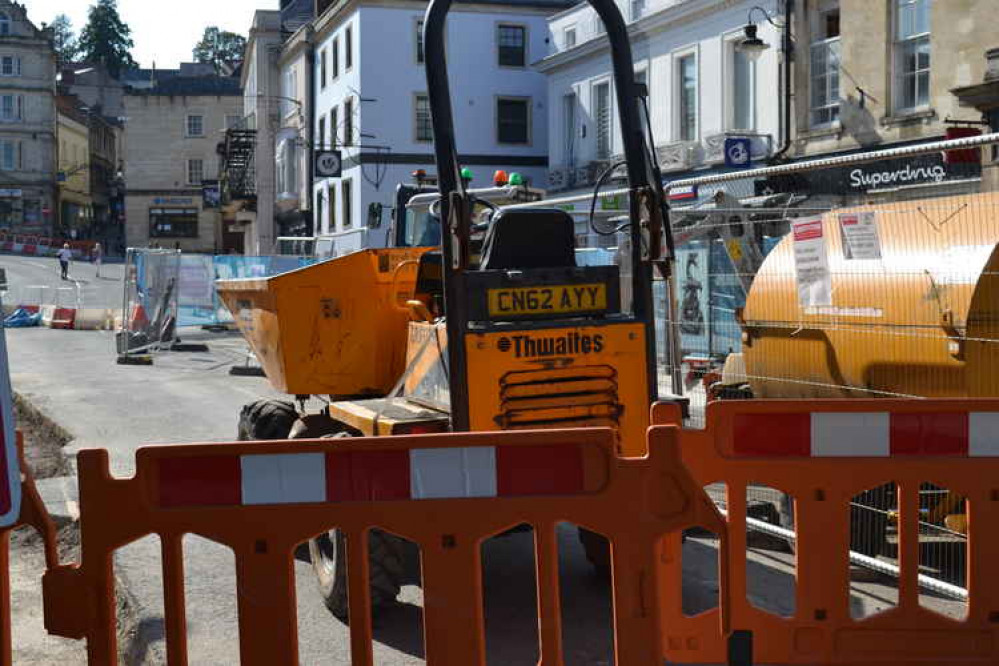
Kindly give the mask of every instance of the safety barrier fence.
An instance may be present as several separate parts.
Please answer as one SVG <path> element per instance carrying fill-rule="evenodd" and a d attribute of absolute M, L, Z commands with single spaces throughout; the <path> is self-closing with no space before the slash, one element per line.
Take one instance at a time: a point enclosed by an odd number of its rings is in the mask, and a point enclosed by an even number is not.
<path fill-rule="evenodd" d="M 658 545 L 664 535 L 695 524 L 725 532 L 720 514 L 680 463 L 676 429 L 659 429 L 649 458 L 628 460 L 615 458 L 615 438 L 609 429 L 433 435 L 429 436 L 150 447 L 137 452 L 137 475 L 125 481 L 110 478 L 106 450 L 83 450 L 79 457 L 82 563 L 50 569 L 43 579 L 47 628 L 56 635 L 87 639 L 89 664 L 116 664 L 117 650 L 112 556 L 115 550 L 148 534 L 159 534 L 162 546 L 166 642 L 169 664 L 187 664 L 182 537 L 191 532 L 230 547 L 235 554 L 241 664 L 298 664 L 295 600 L 292 560 L 296 545 L 334 527 L 346 534 L 351 654 L 353 665 L 372 664 L 371 604 L 368 587 L 367 531 L 377 527 L 409 539 L 421 547 L 426 657 L 428 665 L 466 666 L 485 663 L 480 542 L 525 522 L 535 527 L 539 632 L 542 664 L 563 664 L 556 525 L 566 519 L 607 535 L 613 541 L 615 664 L 641 666 L 661 662 L 663 645 L 657 595 Z M 712 641 L 724 635 L 724 617 L 716 615 Z"/>
<path fill-rule="evenodd" d="M 406 537 L 421 547 L 426 659 L 431 666 L 485 663 L 480 543 L 522 523 L 534 527 L 541 664 L 563 664 L 556 525 L 567 520 L 609 537 L 611 549 L 615 663 L 627 666 L 659 663 L 722 664 L 732 657 L 726 637 L 752 631 L 752 663 L 887 666 L 994 664 L 999 660 L 999 588 L 991 571 L 999 539 L 999 400 L 747 401 L 711 404 L 705 430 L 681 430 L 675 405 L 655 405 L 647 458 L 617 459 L 613 432 L 595 429 L 147 447 L 138 451 L 135 477 L 112 479 L 106 450 L 86 450 L 79 455 L 81 563 L 58 566 L 53 549 L 43 581 L 46 627 L 56 635 L 87 640 L 89 664 L 116 664 L 116 609 L 112 562 L 115 551 L 147 535 L 158 534 L 162 545 L 165 624 L 169 664 L 187 664 L 183 536 L 194 533 L 229 547 L 235 555 L 241 664 L 297 663 L 296 601 L 292 568 L 295 546 L 334 527 L 346 535 L 352 664 L 372 664 L 371 603 L 368 586 L 367 532 L 377 528 Z M 895 484 L 900 556 L 899 596 L 891 608 L 873 616 L 857 616 L 849 565 L 852 497 L 887 481 Z M 960 492 L 967 515 L 967 600 L 959 614 L 942 612 L 938 598 L 920 589 L 919 488 L 928 479 Z M 753 562 L 747 553 L 747 489 L 755 483 L 777 488 L 792 499 L 796 545 L 793 611 L 778 617 L 751 597 Z M 718 535 L 718 606 L 693 615 L 683 604 L 683 561 L 691 544 L 681 545 L 680 530 L 697 527 Z M 51 530 L 28 475 L 20 523 Z M 720 512 L 703 488 L 717 482 L 726 484 Z"/>
<path fill-rule="evenodd" d="M 47 256 L 52 255 L 65 244 L 69 245 L 75 258 L 84 258 L 92 256 L 96 241 L 81 241 L 61 239 L 34 235 L 13 234 L 0 232 L 0 252 L 9 252 L 34 256 Z"/>
<path fill-rule="evenodd" d="M 36 487 L 30 470 L 25 461 L 21 432 L 16 435 L 17 460 L 11 461 L 15 470 L 20 470 L 16 480 L 18 486 L 16 490 L 20 497 L 19 510 L 13 521 L 0 523 L 0 666 L 13 666 L 13 652 L 11 623 L 10 542 L 10 535 L 13 530 L 22 527 L 30 527 L 37 531 L 43 540 L 45 561 L 47 569 L 54 570 L 59 566 L 55 526 L 45 507 Z M 0 515 L 7 513 L 3 510 L 5 493 L 0 490 Z M 0 475 L 6 477 L 8 471 L 5 464 L 0 464 Z M 5 478 L 0 478 L 0 485 L 4 486 L 4 491 L 10 491 Z M 8 463 L 0 451 L 0 463 Z M 0 448 L 6 443 L 0 441 Z"/>
<path fill-rule="evenodd" d="M 753 631 L 756 662 L 770 664 L 993 664 L 999 662 L 999 629 L 996 624 L 999 589 L 992 571 L 999 542 L 999 485 L 999 400 L 819 400 L 815 401 L 733 401 L 708 404 L 705 430 L 683 430 L 680 436 L 683 462 L 701 485 L 725 484 L 714 498 L 727 516 L 727 542 L 720 545 L 730 564 L 730 587 L 723 601 L 731 626 Z M 753 531 L 752 488 L 763 486 L 775 489 L 787 500 L 794 540 L 792 611 L 774 615 L 750 595 L 753 549 L 749 543 Z M 855 497 L 884 487 L 897 532 L 897 597 L 881 600 L 878 614 L 860 608 L 850 562 L 866 556 L 874 569 L 889 558 L 856 553 Z M 952 507 L 963 514 L 966 533 L 964 600 L 957 604 L 939 595 L 962 591 L 942 589 L 922 575 L 927 569 L 927 549 L 921 491 L 927 482 L 948 489 L 958 500 Z M 680 587 L 679 539 L 673 536 L 665 544 L 667 571 L 661 578 L 667 656 L 679 663 L 720 663 L 725 659 L 716 636 L 719 609 L 689 618 L 669 590 Z M 672 406 L 659 405 L 653 409 L 653 423 L 680 423 L 680 412 Z M 652 428 L 652 446 L 663 429 Z"/>

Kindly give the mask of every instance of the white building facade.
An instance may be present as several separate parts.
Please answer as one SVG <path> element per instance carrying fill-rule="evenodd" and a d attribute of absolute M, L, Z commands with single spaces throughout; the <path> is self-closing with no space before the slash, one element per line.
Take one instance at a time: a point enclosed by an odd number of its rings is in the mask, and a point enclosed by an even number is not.
<path fill-rule="evenodd" d="M 618 0 L 629 27 L 637 78 L 648 86 L 651 125 L 660 165 L 667 180 L 687 175 L 690 171 L 724 167 L 726 138 L 749 137 L 753 161 L 761 161 L 780 149 L 782 130 L 781 29 L 767 21 L 759 6 L 779 25 L 784 20 L 776 1 L 736 0 Z M 548 76 L 549 186 L 553 191 L 590 187 L 603 170 L 623 153 L 608 43 L 601 23 L 588 4 L 580 4 L 551 18 L 548 23 L 549 52 L 535 67 Z M 757 24 L 759 37 L 770 46 L 755 57 L 740 48 L 747 22 Z"/>
<path fill-rule="evenodd" d="M 433 143 L 422 51 L 422 23 L 427 3 L 414 1 L 352 0 L 330 6 L 315 21 L 315 101 L 313 138 L 315 147 L 341 150 L 343 165 L 341 177 L 314 180 L 312 192 L 316 234 L 332 244 L 333 255 L 386 244 L 396 185 L 412 181 L 412 172 L 421 169 L 434 176 Z M 541 0 L 509 6 L 501 2 L 463 3 L 453 6 L 447 24 L 449 67 L 457 143 L 463 164 L 476 174 L 471 186 L 488 186 L 495 170 L 518 171 L 537 186 L 545 187 L 549 141 L 547 129 L 549 111 L 546 78 L 530 66 L 548 53 L 546 17 L 570 4 L 562 0 Z"/>

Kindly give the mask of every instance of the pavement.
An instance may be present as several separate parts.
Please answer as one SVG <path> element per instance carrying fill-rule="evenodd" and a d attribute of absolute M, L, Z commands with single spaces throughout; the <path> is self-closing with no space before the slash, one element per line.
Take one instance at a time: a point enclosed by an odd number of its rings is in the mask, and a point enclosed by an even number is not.
<path fill-rule="evenodd" d="M 70 457 L 82 448 L 107 448 L 114 476 L 132 475 L 136 449 L 150 443 L 235 440 L 238 413 L 243 404 L 260 396 L 278 396 L 262 377 L 229 376 L 229 367 L 244 360 L 247 347 L 238 336 L 187 329 L 180 333 L 185 342 L 205 342 L 208 352 L 165 352 L 156 356 L 154 366 L 116 366 L 112 333 L 31 328 L 7 330 L 13 389 L 73 437 L 64 450 Z M 500 666 L 536 662 L 538 641 L 535 608 L 533 541 L 530 531 L 486 542 L 483 565 L 488 663 Z M 236 589 L 233 554 L 225 547 L 190 534 L 184 543 L 190 662 L 197 664 L 238 664 Z M 570 525 L 559 532 L 567 664 L 599 665 L 612 663 L 611 602 L 608 582 L 593 574 Z M 160 547 L 156 536 L 149 536 L 117 551 L 114 562 L 121 592 L 127 595 L 134 612 L 135 633 L 126 663 L 165 663 Z M 321 602 L 307 554 L 300 551 L 294 562 L 301 664 L 350 664 L 348 627 L 331 616 Z M 392 666 L 424 663 L 421 626 L 422 593 L 415 574 L 395 605 L 375 624 L 375 663 Z M 750 552 L 752 579 L 749 594 L 754 604 L 781 615 L 794 612 L 794 555 L 756 547 Z M 690 614 L 717 604 L 717 542 L 709 536 L 694 536 L 684 544 L 683 606 Z M 29 281 L 58 280 L 48 260 L 4 257 L 0 260 L 15 288 Z M 49 479 L 42 488 L 55 511 L 73 516 L 73 478 Z M 887 594 L 878 581 L 857 584 L 853 603 L 874 609 Z M 23 650 L 16 663 L 47 664 L 45 635 L 33 641 L 21 636 L 41 658 Z M 121 266 L 117 280 L 88 284 L 96 299 L 121 290 Z M 68 664 L 83 663 L 66 654 L 57 661 Z"/>

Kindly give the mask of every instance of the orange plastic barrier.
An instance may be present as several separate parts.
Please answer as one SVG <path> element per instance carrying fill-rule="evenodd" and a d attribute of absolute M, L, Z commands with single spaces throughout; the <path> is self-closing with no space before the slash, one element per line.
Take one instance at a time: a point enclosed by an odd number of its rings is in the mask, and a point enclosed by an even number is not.
<path fill-rule="evenodd" d="M 116 626 L 112 564 L 113 551 L 152 532 L 159 535 L 162 543 L 166 644 L 170 664 L 187 664 L 182 537 L 191 532 L 233 548 L 236 563 L 241 664 L 267 665 L 299 663 L 292 558 L 297 544 L 334 527 L 346 533 L 352 664 L 372 664 L 372 640 L 368 581 L 367 531 L 376 526 L 416 542 L 422 549 L 426 659 L 431 666 L 472 666 L 485 664 L 480 542 L 525 522 L 535 527 L 541 663 L 556 666 L 563 663 L 556 525 L 568 520 L 608 536 L 612 543 L 615 663 L 621 666 L 646 666 L 662 662 L 659 544 L 665 534 L 698 524 L 723 532 L 723 518 L 680 463 L 676 428 L 656 432 L 656 445 L 647 459 L 616 459 L 614 433 L 604 429 L 430 435 L 402 437 L 149 447 L 138 451 L 136 477 L 119 481 L 110 477 L 106 450 L 90 450 L 79 453 L 82 564 L 50 569 L 43 582 L 47 627 L 52 634 L 87 639 L 90 665 L 116 664 Z M 712 637 L 725 635 L 724 617 L 716 614 Z"/>
<path fill-rule="evenodd" d="M 768 664 L 934 666 L 999 664 L 999 579 L 994 575 L 999 549 L 999 400 L 959 400 L 737 401 L 708 404 L 706 430 L 684 430 L 680 436 L 682 459 L 700 485 L 727 483 L 728 540 L 721 547 L 728 559 L 730 587 L 721 602 L 732 626 L 752 631 L 756 663 Z M 747 600 L 746 489 L 751 483 L 776 488 L 795 497 L 797 582 L 795 616 L 785 619 L 758 609 Z M 898 484 L 899 598 L 896 608 L 862 620 L 851 619 L 849 562 L 851 501 L 858 493 L 891 482 Z M 966 497 L 968 518 L 967 565 L 968 612 L 965 620 L 950 619 L 919 606 L 919 489 L 929 481 Z M 688 618 L 683 614 L 678 597 L 663 593 L 664 651 L 668 663 L 723 663 L 725 658 L 717 630 L 719 610 Z M 680 587 L 679 539 L 670 536 L 664 546 L 665 570 L 660 580 L 666 590 Z M 678 424 L 679 414 L 671 405 L 653 407 L 653 424 Z M 651 428 L 654 440 L 677 428 L 658 425 Z"/>
<path fill-rule="evenodd" d="M 17 447 L 21 473 L 21 501 L 19 518 L 13 525 L 0 529 L 0 666 L 12 666 L 12 650 L 9 563 L 9 533 L 20 526 L 31 526 L 42 536 L 45 549 L 46 567 L 50 570 L 58 566 L 58 558 L 55 527 L 37 491 L 33 478 L 24 458 L 21 433 L 17 432 Z"/>

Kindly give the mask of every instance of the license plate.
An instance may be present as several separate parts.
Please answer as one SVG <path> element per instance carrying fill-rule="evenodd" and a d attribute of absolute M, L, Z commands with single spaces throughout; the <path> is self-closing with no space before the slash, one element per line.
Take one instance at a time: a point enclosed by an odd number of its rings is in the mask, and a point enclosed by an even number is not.
<path fill-rule="evenodd" d="M 594 313 L 607 311 L 607 296 L 606 285 L 601 283 L 589 284 L 553 285 L 507 288 L 494 288 L 488 290 L 488 307 L 490 318 L 496 318 L 539 315 L 552 315 L 572 313 Z"/>

